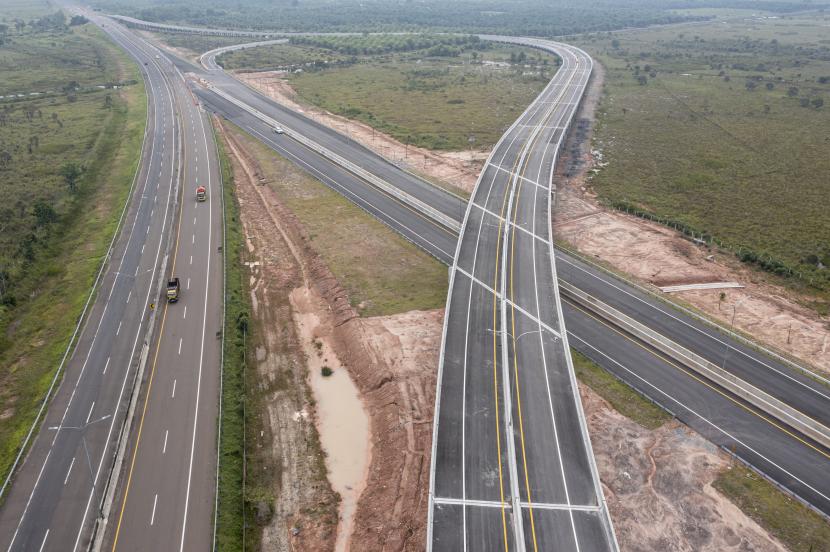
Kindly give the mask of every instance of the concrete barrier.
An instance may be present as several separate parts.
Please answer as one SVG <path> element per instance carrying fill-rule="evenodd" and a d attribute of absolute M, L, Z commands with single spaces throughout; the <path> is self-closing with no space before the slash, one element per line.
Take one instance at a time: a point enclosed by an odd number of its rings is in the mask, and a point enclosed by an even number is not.
<path fill-rule="evenodd" d="M 280 122 L 226 93 L 217 87 L 209 85 L 209 89 L 224 99 L 234 104 L 272 127 L 280 127 L 284 130 L 284 134 L 340 166 L 379 189 L 386 194 L 427 216 L 428 218 L 446 228 L 456 232 L 460 232 L 461 226 L 460 222 L 451 216 L 443 213 L 422 201 L 396 187 L 343 157 L 333 152 Z"/>
<path fill-rule="evenodd" d="M 697 374 L 748 402 L 770 416 L 826 447 L 830 448 L 830 428 L 711 362 L 683 347 L 630 317 L 602 302 L 570 284 L 560 281 L 559 286 L 564 295 L 603 319 L 693 371 Z"/>

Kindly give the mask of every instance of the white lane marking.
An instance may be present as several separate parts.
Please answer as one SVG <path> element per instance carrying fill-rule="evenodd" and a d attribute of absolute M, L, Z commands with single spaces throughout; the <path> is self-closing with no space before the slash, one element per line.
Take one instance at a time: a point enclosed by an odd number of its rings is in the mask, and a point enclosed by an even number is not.
<path fill-rule="evenodd" d="M 75 457 L 73 457 L 66 475 L 65 478 L 64 482 L 64 486 L 67 484 L 68 480 L 75 462 Z"/>
<path fill-rule="evenodd" d="M 193 257 L 191 254 L 189 263 L 192 265 Z"/>
<path fill-rule="evenodd" d="M 154 499 L 150 523 L 150 526 L 153 526 L 154 524 L 155 515 L 156 511 L 158 495 L 156 493 Z"/>
<path fill-rule="evenodd" d="M 34 489 L 36 489 L 41 478 L 46 465 L 49 458 L 51 454 L 51 448 L 47 453 L 46 457 L 37 477 L 33 490 L 28 499 L 22 515 L 21 516 L 16 529 L 14 533 L 10 544 L 7 551 L 11 552 L 12 549 L 21 525 L 25 517 L 33 497 L 34 493 Z"/>
<path fill-rule="evenodd" d="M 101 375 L 106 374 L 110 361 L 110 357 L 108 357 L 105 364 L 104 368 Z"/>
<path fill-rule="evenodd" d="M 175 398 L 175 393 L 176 389 L 177 381 L 175 378 L 174 381 L 172 389 L 171 398 Z M 181 345 L 181 340 L 180 343 Z"/>
<path fill-rule="evenodd" d="M 164 440 L 162 454 L 164 454 L 166 453 L 166 449 L 168 438 L 168 436 L 169 430 L 166 430 Z"/>
<path fill-rule="evenodd" d="M 108 449 L 105 446 L 102 450 L 91 488 L 73 548 L 72 551 L 77 550 L 80 542 L 81 536 L 85 527 L 86 520 L 95 491 L 97 488 L 97 482 L 104 464 L 104 458 Z M 165 215 L 162 219 L 162 226 L 158 244 L 157 251 L 153 266 L 157 266 L 159 261 L 162 244 L 162 237 L 166 228 L 167 216 L 173 191 L 173 182 L 175 174 L 173 170 L 173 163 L 170 164 L 170 184 L 168 188 L 168 198 L 165 208 Z M 124 375 L 116 404 L 120 404 L 130 372 L 127 370 Z M 143 319 L 139 324 L 130 355 L 130 359 L 134 355 L 142 329 Z M 109 442 L 113 431 L 117 416 L 112 415 L 106 441 Z M 148 286 L 144 308 L 146 309 L 150 302 L 150 296 L 151 290 Z M 173 107 L 172 102 L 170 102 L 171 117 Z M 131 238 L 132 234 L 132 230 L 129 238 L 128 243 Z M 152 88 L 152 80 L 150 80 L 150 85 Z M 169 87 L 165 84 L 165 86 L 169 91 Z M 155 140 L 152 147 L 155 148 Z M 135 228 L 135 218 L 133 225 Z M 137 275 L 138 269 L 135 270 Z"/>
<path fill-rule="evenodd" d="M 187 310 L 187 306 L 185 304 L 183 314 L 183 319 L 186 319 Z"/>
<path fill-rule="evenodd" d="M 119 335 L 122 324 L 122 321 L 120 321 L 116 332 L 116 336 L 118 336 Z"/>
<path fill-rule="evenodd" d="M 126 300 L 126 303 L 129 304 L 131 298 L 132 290 L 130 290 L 128 294 L 128 296 Z"/>
<path fill-rule="evenodd" d="M 95 402 L 96 401 L 93 401 L 90 407 L 88 414 L 84 423 L 86 424 L 84 425 L 88 424 L 92 414 L 94 408 Z"/>
<path fill-rule="evenodd" d="M 141 249 L 141 253 L 143 256 L 145 245 L 146 244 L 143 244 Z"/>
<path fill-rule="evenodd" d="M 178 352 L 179 356 L 181 353 L 181 349 L 183 340 L 184 339 L 180 338 L 178 346 Z"/>
<path fill-rule="evenodd" d="M 201 341 L 195 403 L 194 407 L 193 426 L 191 441 L 186 493 L 185 498 L 180 546 L 180 552 L 184 552 L 187 526 L 190 494 L 192 479 L 192 472 L 195 450 L 195 444 L 198 425 L 202 375 L 204 360 L 207 313 L 209 301 L 211 257 L 210 252 L 212 241 L 212 209 L 208 209 L 208 234 L 206 242 L 207 254 L 207 262 L 205 270 L 205 286 Z M 204 122 L 200 117 L 200 123 L 205 152 L 207 157 L 207 192 L 212 198 L 210 158 Z"/>
<path fill-rule="evenodd" d="M 153 218 L 154 214 L 154 209 L 155 208 L 151 209 L 150 218 Z"/>
<path fill-rule="evenodd" d="M 193 234 L 192 237 L 192 244 L 195 244 L 195 234 Z"/>
<path fill-rule="evenodd" d="M 44 536 L 43 540 L 39 549 L 39 552 L 42 552 L 44 549 L 49 533 L 49 529 L 48 528 Z"/>
<path fill-rule="evenodd" d="M 146 232 L 144 233 L 149 234 L 150 226 L 148 225 L 146 229 Z"/>
<path fill-rule="evenodd" d="M 186 289 L 189 290 L 190 286 L 190 279 L 188 276 L 187 280 Z"/>
<path fill-rule="evenodd" d="M 195 217 L 194 216 L 193 223 L 195 226 L 196 224 L 197 218 Z"/>

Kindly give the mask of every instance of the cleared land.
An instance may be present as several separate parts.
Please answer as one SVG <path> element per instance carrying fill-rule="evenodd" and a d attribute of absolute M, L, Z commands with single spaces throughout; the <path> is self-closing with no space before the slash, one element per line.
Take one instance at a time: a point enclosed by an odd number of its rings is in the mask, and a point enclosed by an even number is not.
<path fill-rule="evenodd" d="M 660 221 L 719 244 L 750 264 L 777 275 L 799 290 L 828 299 L 830 286 L 830 219 L 825 212 L 830 191 L 830 158 L 826 155 L 830 109 L 823 101 L 830 98 L 830 46 L 827 39 L 828 15 L 794 17 L 730 17 L 716 23 L 619 33 L 579 40 L 606 67 L 605 95 L 601 103 L 594 147 L 601 153 L 601 168 L 592 180 L 592 187 L 607 204 Z M 817 311 L 826 312 L 827 304 L 817 303 Z"/>
<path fill-rule="evenodd" d="M 138 163 L 146 117 L 146 99 L 137 68 L 93 26 L 39 29 L 28 25 L 18 32 L 11 24 L 0 51 L 0 86 L 5 92 L 57 91 L 52 94 L 0 102 L 0 250 L 0 444 L 0 474 L 5 475 L 60 362 L 116 226 Z M 69 163 L 80 170 L 72 189 L 60 171 Z M 115 82 L 136 83 L 114 90 L 95 87 Z"/>
<path fill-rule="evenodd" d="M 547 83 L 557 67 L 556 59 L 550 55 L 524 48 L 497 46 L 482 42 L 436 45 L 404 51 L 391 50 L 379 37 L 361 38 L 348 45 L 325 43 L 278 45 L 230 53 L 219 59 L 227 69 L 252 71 L 284 69 L 289 72 L 289 81 L 302 100 L 336 114 L 364 122 L 404 143 L 439 150 L 489 149 Z"/>
<path fill-rule="evenodd" d="M 259 160 L 268 186 L 273 188 L 282 202 L 300 221 L 308 232 L 310 245 L 322 258 L 349 294 L 352 305 L 361 316 L 385 315 L 415 310 L 424 310 L 442 307 L 446 299 L 447 287 L 447 268 L 342 197 L 305 173 L 249 135 L 241 133 L 234 133 L 244 149 Z"/>

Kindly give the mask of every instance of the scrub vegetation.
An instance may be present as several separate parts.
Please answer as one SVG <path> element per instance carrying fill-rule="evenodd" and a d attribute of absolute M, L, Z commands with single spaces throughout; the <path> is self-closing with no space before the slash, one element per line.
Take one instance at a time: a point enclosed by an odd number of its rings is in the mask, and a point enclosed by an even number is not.
<path fill-rule="evenodd" d="M 322 37 L 292 39 L 292 43 L 232 52 L 219 58 L 226 69 L 253 71 L 271 69 L 283 69 L 289 72 L 289 81 L 303 101 L 343 116 L 361 121 L 405 143 L 436 150 L 459 150 L 491 147 L 547 83 L 556 70 L 558 61 L 556 57 L 532 49 L 498 45 L 469 36 L 460 35 L 437 38 L 429 35 Z"/>
<path fill-rule="evenodd" d="M 729 15 L 717 23 L 592 36 L 580 42 L 603 63 L 607 71 L 594 146 L 601 154 L 602 167 L 592 179 L 592 187 L 608 205 L 664 223 L 732 252 L 742 261 L 782 278 L 788 285 L 828 300 L 830 292 L 830 219 L 827 215 L 827 199 L 830 195 L 830 158 L 826 155 L 830 108 L 823 103 L 830 98 L 830 42 L 826 39 L 830 16 L 819 13 L 811 16 Z"/>
<path fill-rule="evenodd" d="M 273 187 L 281 201 L 302 223 L 310 238 L 309 245 L 316 251 L 349 294 L 352 305 L 361 316 L 375 316 L 443 307 L 447 296 L 448 276 L 446 267 L 347 200 L 318 181 L 312 178 L 259 141 L 229 124 L 243 148 L 257 160 L 269 185 Z"/>
<path fill-rule="evenodd" d="M 0 67 L 0 217 L 0 444 L 0 475 L 4 478 L 58 367 L 118 223 L 138 162 L 146 119 L 146 100 L 137 67 L 96 29 L 80 20 L 69 21 L 61 12 L 46 11 L 46 5 L 9 3 L 0 9 Z"/>
<path fill-rule="evenodd" d="M 830 524 L 818 514 L 783 493 L 755 472 L 737 464 L 720 474 L 714 483 L 714 487 L 737 505 L 740 509 L 757 522 L 792 551 L 830 552 Z"/>

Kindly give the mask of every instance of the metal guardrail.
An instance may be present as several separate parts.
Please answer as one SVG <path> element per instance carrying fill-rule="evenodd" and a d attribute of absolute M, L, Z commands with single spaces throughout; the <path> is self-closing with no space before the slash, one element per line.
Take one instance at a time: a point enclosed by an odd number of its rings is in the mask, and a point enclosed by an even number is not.
<path fill-rule="evenodd" d="M 454 218 L 441 212 L 422 201 L 392 185 L 356 164 L 339 155 L 256 109 L 226 93 L 214 85 L 207 85 L 208 89 L 269 125 L 273 127 L 279 127 L 284 130 L 284 134 L 340 166 L 384 192 L 386 194 L 426 215 L 435 222 L 455 232 L 460 232 L 462 225 Z"/>
<path fill-rule="evenodd" d="M 830 448 L 830 429 L 819 422 L 771 395 L 678 344 L 619 311 L 601 302 L 570 284 L 559 281 L 560 288 L 565 295 L 619 328 L 670 357 L 701 376 L 743 399 L 767 414 L 793 428 L 824 446 Z"/>

